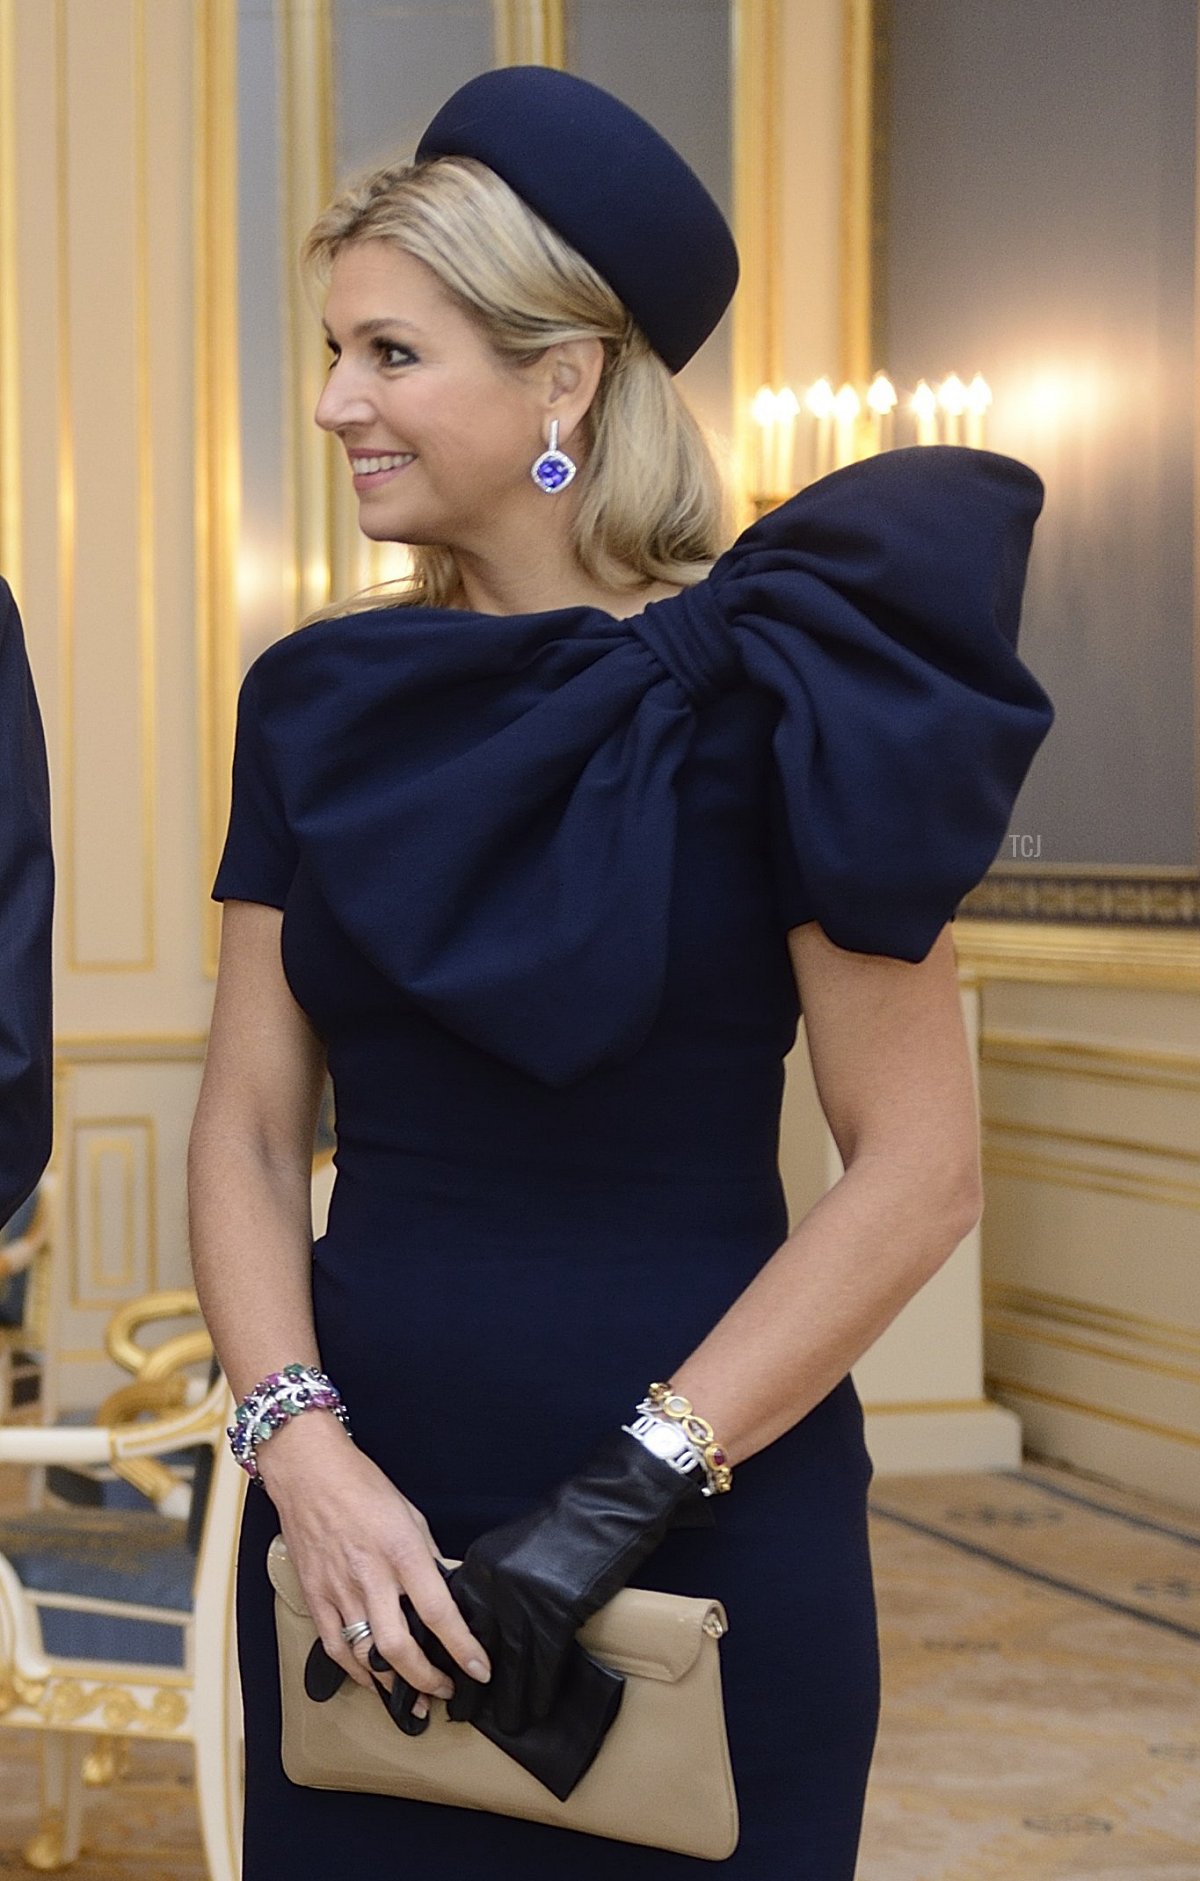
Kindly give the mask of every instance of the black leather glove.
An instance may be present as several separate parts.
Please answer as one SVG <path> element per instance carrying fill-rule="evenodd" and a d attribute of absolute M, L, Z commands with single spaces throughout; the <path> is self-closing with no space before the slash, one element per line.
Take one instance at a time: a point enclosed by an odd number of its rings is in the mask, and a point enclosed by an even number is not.
<path fill-rule="evenodd" d="M 493 1670 L 490 1682 L 482 1685 L 454 1669 L 456 1689 L 448 1714 L 456 1720 L 490 1719 L 504 1735 L 516 1735 L 551 1716 L 560 1692 L 578 1628 L 622 1587 L 675 1523 L 695 1519 L 696 1505 L 709 1506 L 696 1479 L 684 1476 L 620 1429 L 604 1440 L 586 1466 L 533 1511 L 476 1539 L 450 1577 L 450 1588 L 470 1628 L 487 1652 Z"/>

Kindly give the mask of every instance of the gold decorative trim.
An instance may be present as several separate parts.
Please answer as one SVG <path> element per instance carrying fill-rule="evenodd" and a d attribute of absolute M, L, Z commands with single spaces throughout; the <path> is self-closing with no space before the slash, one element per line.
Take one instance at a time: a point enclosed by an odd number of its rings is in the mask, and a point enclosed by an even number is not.
<path fill-rule="evenodd" d="M 17 242 L 18 236 L 17 194 L 15 0 L 0 0 L 0 572 L 20 596 L 22 561 L 22 496 L 20 405 L 20 365 Z"/>
<path fill-rule="evenodd" d="M 996 868 L 963 900 L 963 912 L 972 918 L 1096 922 L 1122 927 L 1200 928 L 1200 872 L 1188 866 L 1166 866 L 1156 869 L 1128 865 L 1090 866 L 1074 865 L 1055 871 L 1028 870 L 1006 866 Z"/>
<path fill-rule="evenodd" d="M 1200 1182 L 1177 1181 L 1120 1169 L 1110 1165 L 997 1148 L 985 1143 L 981 1154 L 984 1174 L 1008 1176 L 1101 1194 L 1114 1195 L 1159 1205 L 1200 1210 Z"/>
<path fill-rule="evenodd" d="M 753 519 L 753 469 L 758 439 L 750 407 L 757 388 L 782 380 L 783 285 L 779 251 L 781 203 L 781 88 L 784 80 L 780 0 L 735 0 L 732 9 L 733 110 L 732 115 L 733 226 L 740 257 L 740 282 L 732 313 L 732 373 L 736 524 L 740 528 Z"/>
<path fill-rule="evenodd" d="M 199 848 L 202 954 L 205 973 L 214 977 L 219 945 L 219 911 L 209 898 L 227 827 L 236 701 L 240 672 L 236 599 L 236 573 L 241 485 L 237 321 L 237 0 L 198 0 L 195 11 L 194 84 L 195 532 L 201 836 Z"/>
<path fill-rule="evenodd" d="M 1200 932 L 1180 929 L 980 920 L 963 914 L 952 924 L 959 967 L 981 979 L 1111 986 L 1119 985 L 1166 990 L 1200 991 Z"/>
<path fill-rule="evenodd" d="M 566 69 L 566 28 L 564 0 L 493 0 L 495 65 L 539 64 L 559 69 Z"/>
<path fill-rule="evenodd" d="M 14 1668 L 0 1667 L 0 1719 L 18 1705 L 36 1708 L 45 1696 L 47 1681 L 29 1679 Z"/>
<path fill-rule="evenodd" d="M 116 1736 L 106 1736 L 97 1739 L 92 1749 L 84 1759 L 82 1773 L 85 1786 L 89 1788 L 107 1788 L 129 1772 L 130 1756 L 127 1740 Z"/>
<path fill-rule="evenodd" d="M 283 156 L 283 229 L 286 325 L 284 412 L 290 448 L 290 489 L 293 535 L 293 610 L 296 621 L 327 604 L 341 588 L 341 570 L 334 571 L 336 534 L 334 440 L 311 422 L 325 373 L 324 343 L 298 265 L 299 249 L 313 221 L 332 194 L 334 183 L 334 121 L 333 26 L 331 0 L 312 0 L 304 7 L 285 5 L 278 12 L 280 35 L 280 134 Z"/>
<path fill-rule="evenodd" d="M 981 1064 L 1023 1072 L 1074 1078 L 1141 1088 L 1148 1087 L 1200 1095 L 1200 1055 L 1103 1044 L 1083 1043 L 1047 1035 L 1013 1033 L 997 1030 L 981 1034 L 979 1056 Z"/>
<path fill-rule="evenodd" d="M 181 1689 L 158 1688 L 149 1704 L 143 1703 L 130 1689 L 117 1683 L 89 1683 L 78 1678 L 51 1677 L 39 1699 L 23 1701 L 48 1728 L 73 1728 L 88 1720 L 89 1729 L 98 1726 L 108 1731 L 137 1732 L 145 1736 L 169 1738 L 179 1735 L 188 1722 L 189 1702 Z"/>
<path fill-rule="evenodd" d="M 1048 1391 L 1002 1375 L 988 1372 L 985 1382 L 996 1391 L 1088 1415 L 1142 1433 L 1166 1438 L 1194 1447 L 1200 1447 L 1200 1435 L 1154 1420 L 1138 1417 L 1066 1395 Z"/>

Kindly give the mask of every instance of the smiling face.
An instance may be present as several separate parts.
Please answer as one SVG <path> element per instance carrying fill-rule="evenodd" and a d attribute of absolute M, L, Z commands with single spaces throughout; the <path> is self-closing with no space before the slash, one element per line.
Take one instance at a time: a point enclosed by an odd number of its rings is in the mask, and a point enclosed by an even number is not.
<path fill-rule="evenodd" d="M 362 531 L 371 539 L 478 548 L 501 527 L 546 500 L 531 482 L 529 466 L 545 445 L 548 379 L 538 365 L 516 365 L 500 359 L 476 326 L 426 265 L 387 240 L 369 239 L 346 244 L 334 259 L 324 314 L 332 364 L 315 413 L 317 424 L 339 436 L 350 460 Z"/>

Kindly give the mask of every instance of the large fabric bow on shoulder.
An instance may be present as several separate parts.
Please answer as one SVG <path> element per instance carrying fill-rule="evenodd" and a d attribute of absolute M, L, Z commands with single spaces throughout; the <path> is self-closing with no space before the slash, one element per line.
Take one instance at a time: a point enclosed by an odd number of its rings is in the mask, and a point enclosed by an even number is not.
<path fill-rule="evenodd" d="M 523 617 L 398 608 L 320 622 L 270 649 L 254 668 L 262 731 L 299 849 L 340 925 L 382 973 L 454 1032 L 549 1085 L 564 1085 L 631 1054 L 647 1036 L 661 1001 L 675 850 L 677 776 L 705 705 L 732 686 L 765 687 L 779 703 L 774 750 L 798 879 L 811 917 L 838 946 L 918 961 L 996 856 L 1016 794 L 1054 715 L 1049 698 L 1015 652 L 1025 567 L 1043 488 L 1033 471 L 1009 458 L 953 446 L 888 452 L 822 479 L 746 530 L 700 585 L 624 621 L 583 606 Z"/>

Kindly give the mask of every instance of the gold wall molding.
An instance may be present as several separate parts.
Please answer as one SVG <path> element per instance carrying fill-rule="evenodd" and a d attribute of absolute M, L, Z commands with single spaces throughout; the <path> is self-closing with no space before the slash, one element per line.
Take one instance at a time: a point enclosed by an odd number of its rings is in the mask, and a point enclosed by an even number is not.
<path fill-rule="evenodd" d="M 1026 1399 L 1036 1403 L 1075 1412 L 1132 1431 L 1200 1448 L 1200 1434 L 1158 1420 L 1140 1417 L 1083 1399 L 1038 1387 L 998 1372 L 988 1371 L 986 1379 L 989 1388 L 1005 1398 Z"/>
<path fill-rule="evenodd" d="M 199 1032 L 148 1032 L 59 1034 L 55 1042 L 56 1058 L 62 1065 L 167 1062 L 202 1062 L 206 1053 L 207 1033 Z"/>
<path fill-rule="evenodd" d="M 65 949 L 69 961 L 74 965 L 75 945 L 74 881 L 75 833 L 74 723 L 75 719 L 74 649 L 75 483 L 68 312 L 70 293 L 69 163 L 67 42 L 68 0 L 55 0 L 54 47 L 55 230 L 57 255 L 56 366 L 57 561 L 59 616 L 59 670 L 62 729 L 60 741 L 61 802 L 66 868 L 60 857 L 57 872 L 63 879 L 57 893 L 66 934 Z"/>
<path fill-rule="evenodd" d="M 994 1308 L 1069 1327 L 1088 1330 L 1111 1337 L 1122 1337 L 1200 1357 L 1200 1311 L 1195 1328 L 1103 1305 L 1076 1297 L 998 1281 L 984 1281 L 984 1300 Z"/>
<path fill-rule="evenodd" d="M 72 1120 L 68 1148 L 70 1233 L 68 1249 L 71 1266 L 65 1303 L 73 1314 L 110 1314 L 122 1301 L 158 1289 L 158 1150 L 155 1118 L 149 1113 L 103 1115 L 87 1113 Z M 119 1158 L 122 1172 L 121 1206 L 115 1223 L 111 1197 L 105 1198 L 99 1161 L 105 1156 Z M 115 1274 L 108 1270 L 103 1250 L 114 1231 L 120 1232 L 121 1266 Z"/>
<path fill-rule="evenodd" d="M 1128 1314 L 1096 1307 L 1083 1300 L 1062 1304 L 1038 1290 L 989 1281 L 984 1287 L 985 1329 L 993 1338 L 1012 1339 L 1022 1347 L 1033 1345 L 1126 1367 L 1149 1377 L 1162 1377 L 1200 1388 L 1200 1328 L 1148 1326 Z"/>
<path fill-rule="evenodd" d="M 786 316 L 780 250 L 781 200 L 781 122 L 784 80 L 782 0 L 732 0 L 733 109 L 732 114 L 733 223 L 740 259 L 739 289 L 733 303 L 732 350 L 735 493 L 739 528 L 752 518 L 753 471 L 759 433 L 751 415 L 751 403 L 759 386 L 783 380 L 783 324 Z"/>
<path fill-rule="evenodd" d="M 199 888 L 205 972 L 215 976 L 219 937 L 219 912 L 209 897 L 226 831 L 240 657 L 237 627 L 236 580 L 241 485 L 239 423 L 237 281 L 237 0 L 197 0 L 195 11 L 193 168 L 195 373 L 194 381 L 196 596 L 200 811 Z"/>
<path fill-rule="evenodd" d="M 840 382 L 867 384 L 878 365 L 884 283 L 882 246 L 886 225 L 887 178 L 886 157 L 886 93 L 888 0 L 842 0 L 842 106 L 838 374 Z"/>
<path fill-rule="evenodd" d="M 564 70 L 567 62 L 565 0 L 493 0 L 495 62 L 497 66 L 537 64 Z"/>
<path fill-rule="evenodd" d="M 1074 1041 L 1051 1036 L 985 1030 L 981 1037 L 980 1064 L 1026 1073 L 1112 1083 L 1133 1088 L 1148 1087 L 1200 1096 L 1200 1054 Z"/>
<path fill-rule="evenodd" d="M 1185 1148 L 1176 1144 L 1109 1133 L 1081 1130 L 1062 1125 L 1047 1125 L 1013 1119 L 988 1117 L 983 1121 L 987 1137 L 998 1147 L 1002 1147 L 1004 1138 L 1037 1140 L 1059 1144 L 1063 1143 L 1106 1151 L 1115 1151 L 1134 1156 L 1151 1156 L 1200 1166 L 1200 1149 Z"/>
<path fill-rule="evenodd" d="M 952 930 L 959 967 L 981 980 L 1006 980 L 1200 991 L 1200 931 L 1021 921 L 993 921 L 964 916 L 956 918 Z"/>
<path fill-rule="evenodd" d="M 333 194 L 335 113 L 332 0 L 313 0 L 305 6 L 286 4 L 278 9 L 284 287 L 286 326 L 284 409 L 287 433 L 293 537 L 293 617 L 298 622 L 347 586 L 339 563 L 335 440 L 314 425 L 312 414 L 325 377 L 325 343 L 298 264 L 299 249 L 315 218 Z"/>
<path fill-rule="evenodd" d="M 87 1129 L 86 1154 L 88 1185 L 89 1229 L 87 1245 L 87 1297 L 75 1300 L 74 1305 L 94 1305 L 107 1295 L 127 1296 L 136 1283 L 135 1217 L 136 1197 L 135 1149 L 131 1137 Z M 115 1164 L 120 1187 L 121 1259 L 119 1269 L 110 1272 L 106 1260 L 106 1217 L 110 1212 L 105 1195 L 105 1165 Z"/>
<path fill-rule="evenodd" d="M 58 762 L 60 927 L 66 969 L 79 974 L 150 974 L 155 965 L 153 486 L 146 345 L 148 329 L 147 116 L 144 0 L 116 0 L 103 16 L 73 0 L 56 0 L 54 16 L 55 203 L 57 230 L 57 478 L 61 713 Z M 100 705 L 104 677 L 112 673 L 112 690 Z M 95 161 L 102 142 L 107 161 Z"/>
<path fill-rule="evenodd" d="M 1026 1324 L 1022 1316 L 1000 1310 L 989 1310 L 984 1317 L 985 1329 L 993 1335 L 1014 1338 L 1024 1345 L 1040 1345 L 1057 1351 L 1095 1358 L 1107 1363 L 1122 1365 L 1145 1374 L 1181 1381 L 1195 1388 L 1200 1386 L 1200 1364 L 1184 1365 L 1145 1354 L 1102 1345 L 1073 1333 L 1055 1332 Z"/>
<path fill-rule="evenodd" d="M 144 970 L 153 970 L 157 955 L 155 895 L 156 822 L 156 699 L 157 683 L 155 552 L 156 530 L 151 361 L 149 183 L 150 164 L 147 81 L 146 0 L 134 0 L 133 47 L 134 136 L 133 140 L 135 277 L 134 294 L 136 383 L 136 449 L 138 473 L 137 619 L 141 760 L 140 790 L 142 803 Z"/>
<path fill-rule="evenodd" d="M 17 228 L 16 69 L 14 0 L 0 0 L 0 571 L 20 598 L 22 558 L 22 490 L 20 438 L 20 354 L 17 291 Z"/>
<path fill-rule="evenodd" d="M 984 1175 L 1007 1176 L 1057 1187 L 1120 1196 L 1157 1205 L 1200 1211 L 1200 1183 L 1122 1169 L 1119 1165 L 1003 1148 L 985 1140 L 982 1155 Z"/>

